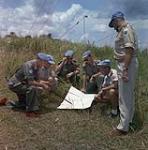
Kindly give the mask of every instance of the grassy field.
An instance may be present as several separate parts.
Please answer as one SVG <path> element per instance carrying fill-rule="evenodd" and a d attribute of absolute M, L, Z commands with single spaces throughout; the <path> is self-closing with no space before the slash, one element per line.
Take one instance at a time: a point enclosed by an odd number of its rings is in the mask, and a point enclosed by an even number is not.
<path fill-rule="evenodd" d="M 113 126 L 117 125 L 119 118 L 112 119 L 107 117 L 102 110 L 106 109 L 105 105 L 98 104 L 90 114 L 88 110 L 57 110 L 56 108 L 62 100 L 70 85 L 63 83 L 61 83 L 56 91 L 49 95 L 45 95 L 42 98 L 41 116 L 38 118 L 26 118 L 24 113 L 13 111 L 10 109 L 4 107 L 0 107 L 0 150 L 144 150 L 148 149 L 148 78 L 148 70 L 147 68 L 148 64 L 147 57 L 148 59 L 148 54 L 139 52 L 138 57 L 140 63 L 139 66 L 139 74 L 136 87 L 136 111 L 134 121 L 136 130 L 123 137 L 117 137 L 111 138 L 107 136 Z M 23 38 L 18 38 L 11 40 L 1 39 L 0 42 L 0 95 L 15 100 L 16 96 L 12 92 L 8 90 L 5 78 L 10 76 L 22 63 L 35 57 L 35 54 L 40 51 L 46 52 L 53 55 L 58 63 L 63 53 L 67 49 L 75 49 L 75 56 L 81 65 L 81 54 L 87 49 L 92 50 L 95 58 L 98 59 L 110 58 L 113 62 L 113 66 L 115 66 L 112 49 L 106 46 L 101 48 L 96 47 L 93 45 L 88 45 L 80 43 L 71 43 L 64 41 L 42 38 L 27 39 Z"/>

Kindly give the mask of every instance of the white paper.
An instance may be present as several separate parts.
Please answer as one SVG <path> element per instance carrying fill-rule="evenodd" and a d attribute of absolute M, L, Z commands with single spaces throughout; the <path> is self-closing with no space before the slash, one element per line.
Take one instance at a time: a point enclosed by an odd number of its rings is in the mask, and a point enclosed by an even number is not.
<path fill-rule="evenodd" d="M 94 98 L 95 94 L 85 94 L 79 90 L 75 88 L 72 86 L 71 86 L 65 98 L 61 104 L 57 109 L 85 109 L 90 107 Z"/>

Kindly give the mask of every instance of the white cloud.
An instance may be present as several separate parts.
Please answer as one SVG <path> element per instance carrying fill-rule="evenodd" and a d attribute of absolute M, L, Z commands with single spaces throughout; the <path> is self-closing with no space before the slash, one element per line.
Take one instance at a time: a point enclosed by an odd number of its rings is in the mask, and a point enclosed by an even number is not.
<path fill-rule="evenodd" d="M 101 13 L 102 12 L 94 11 L 90 11 L 86 9 L 84 9 L 81 5 L 77 4 L 73 4 L 67 11 L 63 12 L 57 12 L 53 13 L 52 18 L 52 22 L 54 26 L 57 30 L 55 30 L 55 31 L 59 32 L 55 34 L 57 38 L 68 39 L 66 40 L 84 41 L 84 39 L 87 40 L 94 40 L 94 37 L 92 37 L 92 33 L 106 32 L 108 29 L 107 25 L 106 24 L 107 20 L 102 18 L 98 19 L 98 17 L 102 16 Z M 88 16 L 89 17 L 84 17 L 84 16 Z M 85 22 L 85 27 L 84 24 L 84 20 Z"/>
<path fill-rule="evenodd" d="M 137 20 L 132 21 L 132 23 L 135 27 L 137 29 L 142 29 L 140 28 L 144 29 L 148 29 L 148 19 L 142 19 L 144 20 L 139 19 L 135 19 Z"/>
<path fill-rule="evenodd" d="M 72 20 L 77 14 L 81 9 L 82 11 L 82 7 L 78 4 L 73 4 L 70 9 L 69 9 L 65 12 L 58 13 L 55 15 L 60 17 L 59 18 L 60 23 L 67 23 L 71 21 L 72 21 Z"/>
<path fill-rule="evenodd" d="M 54 37 L 59 38 L 65 39 L 73 41 L 85 41 L 83 40 L 95 41 L 97 44 L 99 40 L 100 42 L 100 43 L 113 42 L 113 39 L 109 39 L 103 38 L 109 35 L 114 30 L 109 29 L 108 24 L 110 18 L 104 18 L 104 17 L 103 13 L 107 13 L 108 12 L 94 11 L 85 9 L 79 4 L 73 4 L 68 10 L 62 11 L 58 11 L 47 13 L 47 11 L 43 12 L 39 15 L 38 15 L 36 10 L 39 5 L 35 5 L 34 0 L 26 0 L 24 5 L 18 5 L 20 6 L 13 9 L 9 7 L 4 9 L 1 5 L 0 8 L 0 24 L 1 34 L 8 34 L 8 33 L 13 31 L 17 33 L 18 34 L 25 35 L 29 34 L 36 35 L 51 33 L 52 33 Z M 131 22 L 136 26 L 136 29 L 147 29 L 148 19 L 146 20 L 139 20 L 141 19 L 134 21 Z M 85 34 L 84 31 L 84 20 L 85 22 Z M 88 16 L 87 18 L 83 17 L 87 15 Z M 100 39 L 101 39 L 103 40 L 101 42 Z"/>
<path fill-rule="evenodd" d="M 93 31 L 100 32 L 104 32 L 108 30 L 108 29 L 107 25 L 100 23 L 95 25 L 94 26 L 92 30 Z"/>

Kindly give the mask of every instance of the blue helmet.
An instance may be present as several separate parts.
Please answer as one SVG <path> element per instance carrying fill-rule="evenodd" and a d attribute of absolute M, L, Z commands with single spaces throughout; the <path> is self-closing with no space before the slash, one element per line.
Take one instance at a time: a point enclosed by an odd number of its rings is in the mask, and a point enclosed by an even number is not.
<path fill-rule="evenodd" d="M 88 50 L 84 52 L 82 56 L 82 58 L 86 58 L 90 56 L 91 56 L 91 52 L 92 51 Z"/>
<path fill-rule="evenodd" d="M 65 57 L 72 57 L 74 55 L 74 51 L 72 50 L 67 50 L 64 54 Z"/>
<path fill-rule="evenodd" d="M 55 64 L 53 56 L 40 52 L 38 53 L 37 54 L 37 58 L 42 59 L 40 60 L 46 61 L 50 64 Z"/>
<path fill-rule="evenodd" d="M 106 60 L 103 60 L 96 64 L 99 66 L 106 66 L 111 67 L 111 61 L 108 59 L 104 59 Z"/>
<path fill-rule="evenodd" d="M 122 12 L 118 11 L 119 12 L 114 13 L 112 16 L 111 20 L 109 24 L 109 28 L 110 26 L 112 29 L 113 25 L 113 21 L 118 18 L 123 18 L 124 20 L 124 14 Z"/>

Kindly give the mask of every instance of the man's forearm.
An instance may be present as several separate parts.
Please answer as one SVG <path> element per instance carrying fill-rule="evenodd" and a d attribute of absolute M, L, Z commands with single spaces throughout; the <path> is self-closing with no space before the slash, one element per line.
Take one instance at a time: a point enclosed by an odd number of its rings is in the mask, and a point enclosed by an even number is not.
<path fill-rule="evenodd" d="M 102 88 L 103 91 L 108 90 L 114 88 L 115 88 L 114 84 L 112 84 L 106 87 Z"/>
<path fill-rule="evenodd" d="M 29 84 L 34 86 L 43 87 L 43 83 L 42 85 L 40 82 L 33 80 L 34 81 L 29 81 Z"/>
<path fill-rule="evenodd" d="M 61 70 L 64 64 L 63 61 L 61 64 L 57 66 L 56 71 L 56 73 L 59 73 Z"/>
<path fill-rule="evenodd" d="M 83 87 L 81 88 L 86 89 L 87 83 L 87 76 L 85 75 L 84 74 L 82 78 L 83 84 L 82 85 Z"/>
<path fill-rule="evenodd" d="M 131 61 L 133 53 L 133 49 L 131 48 L 127 48 L 125 53 L 124 60 L 124 68 L 125 70 L 129 68 L 128 67 Z"/>
<path fill-rule="evenodd" d="M 103 90 L 116 89 L 118 88 L 118 81 L 114 81 L 111 85 L 108 86 L 103 88 Z"/>

